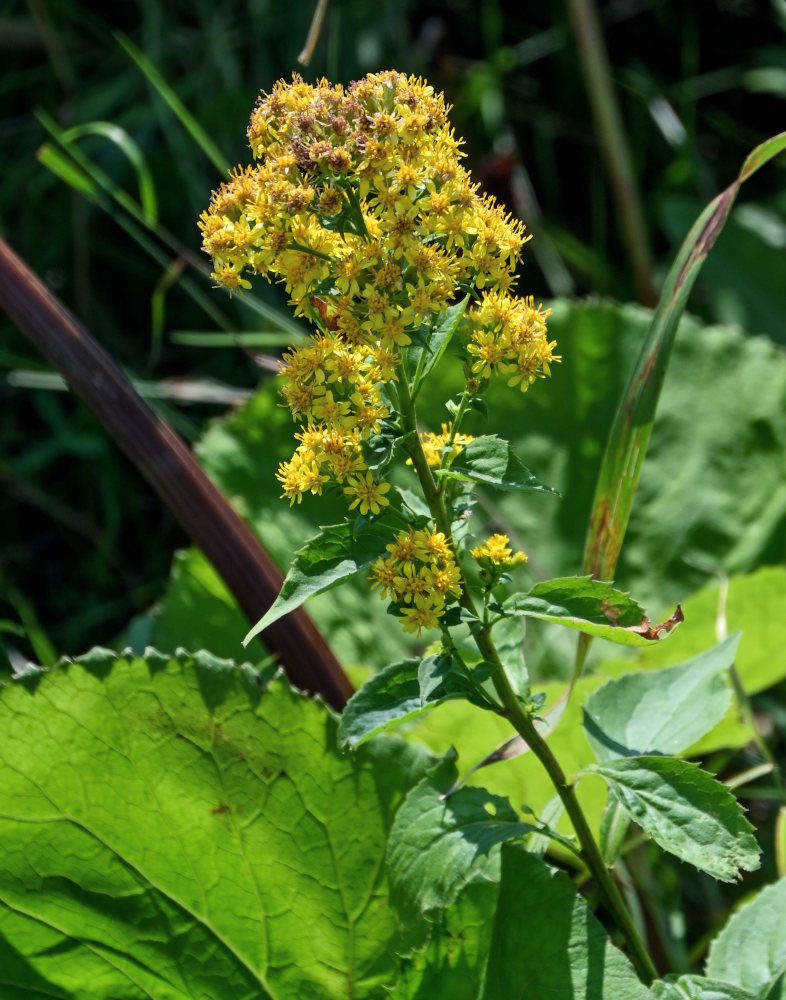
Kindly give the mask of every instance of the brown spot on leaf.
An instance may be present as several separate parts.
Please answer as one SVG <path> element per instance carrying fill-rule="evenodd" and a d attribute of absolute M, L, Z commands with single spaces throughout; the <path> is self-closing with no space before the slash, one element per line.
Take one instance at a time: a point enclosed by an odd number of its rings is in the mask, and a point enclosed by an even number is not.
<path fill-rule="evenodd" d="M 627 630 L 651 640 L 658 640 L 668 634 L 679 624 L 684 621 L 684 615 L 679 603 L 671 617 L 662 623 L 656 625 L 652 625 L 650 620 L 645 614 L 639 626 L 627 626 Z"/>

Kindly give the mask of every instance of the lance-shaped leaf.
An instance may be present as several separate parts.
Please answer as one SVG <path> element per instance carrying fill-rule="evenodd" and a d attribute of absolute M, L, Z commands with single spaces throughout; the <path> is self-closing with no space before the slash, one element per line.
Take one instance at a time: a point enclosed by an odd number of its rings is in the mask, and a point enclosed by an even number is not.
<path fill-rule="evenodd" d="M 679 608 L 668 622 L 653 626 L 639 605 L 626 594 L 609 584 L 594 580 L 590 577 L 565 577 L 539 583 L 526 594 L 515 595 L 504 602 L 499 609 L 504 616 L 523 615 L 547 621 L 626 645 L 645 645 L 665 637 L 683 619 Z"/>
<path fill-rule="evenodd" d="M 337 718 L 322 704 L 299 695 L 284 681 L 206 654 L 163 656 L 150 650 L 144 658 L 97 649 L 77 662 L 0 691 L 0 839 L 0 995 L 11 1000 L 82 1000 L 272 1000 L 283 997 L 378 998 L 397 977 L 398 920 L 390 905 L 381 862 L 394 812 L 405 794 L 435 760 L 398 740 L 382 740 L 344 756 L 336 748 Z"/>
<path fill-rule="evenodd" d="M 405 720 L 416 717 L 443 702 L 454 699 L 465 699 L 483 708 L 495 710 L 497 706 L 464 674 L 458 660 L 438 654 L 422 659 L 407 659 L 390 665 L 367 681 L 350 699 L 342 714 L 338 735 L 342 745 L 357 746 L 373 735 Z"/>
<path fill-rule="evenodd" d="M 712 776 L 694 764 L 672 758 L 656 756 L 638 756 L 613 759 L 604 764 L 590 765 L 587 770 L 602 775 L 633 820 L 665 850 L 723 881 L 735 881 L 743 870 L 750 871 L 758 867 L 759 850 L 750 824 L 732 793 Z"/>
<path fill-rule="evenodd" d="M 733 664 L 740 637 L 739 631 L 713 648 L 682 664 L 656 671 L 642 671 L 611 680 L 589 696 L 583 711 L 583 722 L 585 733 L 598 761 L 603 762 L 622 756 L 645 755 L 677 755 L 699 740 L 724 717 L 731 701 L 732 694 L 727 677 L 728 668 Z"/>
<path fill-rule="evenodd" d="M 279 595 L 263 617 L 248 633 L 243 641 L 244 645 L 278 619 L 301 605 L 310 597 L 328 590 L 357 573 L 382 554 L 389 539 L 387 533 L 377 525 L 368 525 L 358 528 L 355 523 L 345 522 L 340 524 L 323 527 L 320 532 L 295 553 L 293 563 L 286 576 Z"/>
<path fill-rule="evenodd" d="M 711 945 L 705 969 L 707 976 L 729 982 L 748 990 L 758 997 L 779 998 L 786 996 L 786 932 L 786 877 L 765 888 L 751 900 L 737 910 Z"/>
<path fill-rule="evenodd" d="M 498 881 L 500 865 L 499 846 L 503 841 L 522 837 L 536 828 L 522 821 L 506 798 L 492 794 L 481 788 L 465 787 L 444 797 L 456 784 L 455 754 L 451 750 L 436 769 L 410 792 L 397 813 L 388 843 L 387 864 L 391 887 L 391 900 L 398 910 L 403 925 L 416 935 L 426 933 L 425 915 L 452 905 L 462 887 L 474 881 Z"/>
<path fill-rule="evenodd" d="M 557 491 L 539 481 L 512 451 L 509 443 L 494 435 L 486 435 L 474 439 L 455 457 L 448 468 L 434 470 L 437 476 L 466 481 L 471 481 L 506 491 L 531 491 L 548 493 L 558 495 Z"/>
<path fill-rule="evenodd" d="M 422 383 L 443 356 L 459 324 L 468 304 L 469 296 L 465 296 L 463 300 L 448 308 L 442 315 L 432 330 L 422 331 L 422 343 L 418 343 L 418 334 L 413 343 L 407 350 L 407 358 L 414 371 L 411 389 L 414 398 L 417 394 Z"/>
<path fill-rule="evenodd" d="M 671 976 L 664 980 L 654 983 L 652 989 L 655 996 L 660 1000 L 759 1000 L 759 996 L 742 989 L 729 983 L 696 975 L 685 975 L 681 976 Z"/>
<path fill-rule="evenodd" d="M 613 577 L 654 419 L 658 400 L 678 325 L 694 283 L 705 260 L 721 231 L 742 183 L 763 165 L 786 148 L 786 133 L 781 133 L 755 148 L 747 158 L 737 179 L 710 203 L 691 228 L 667 276 L 648 336 L 632 374 L 609 435 L 596 489 L 584 556 L 584 570 L 599 578 Z"/>
<path fill-rule="evenodd" d="M 482 1000 L 596 1000 L 646 1000 L 653 995 L 639 980 L 629 960 L 611 944 L 604 929 L 565 875 L 553 871 L 539 858 L 514 845 L 502 849 L 501 883 Z"/>

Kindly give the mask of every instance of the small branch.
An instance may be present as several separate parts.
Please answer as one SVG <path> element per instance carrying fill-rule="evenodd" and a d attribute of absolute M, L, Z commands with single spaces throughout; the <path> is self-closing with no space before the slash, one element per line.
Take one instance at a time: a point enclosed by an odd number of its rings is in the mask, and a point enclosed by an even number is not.
<path fill-rule="evenodd" d="M 252 624 L 260 619 L 277 596 L 282 584 L 281 572 L 217 486 L 212 483 L 182 440 L 141 398 L 119 366 L 0 237 L 0 306 L 97 416 L 103 427 L 150 483 L 184 529 L 216 569 Z M 334 709 L 342 708 L 353 689 L 336 658 L 307 614 L 300 608 L 267 629 L 262 636 L 267 648 L 278 656 L 291 681 L 299 687 L 322 696 Z"/>
<path fill-rule="evenodd" d="M 654 287 L 652 255 L 639 190 L 632 163 L 632 158 L 611 76 L 611 70 L 600 21 L 594 0 L 568 0 L 579 57 L 595 124 L 595 132 L 605 162 L 616 207 L 618 221 L 632 269 L 639 299 L 645 305 L 654 307 L 659 299 Z"/>
<path fill-rule="evenodd" d="M 298 57 L 298 62 L 305 66 L 309 64 L 315 47 L 321 31 L 327 7 L 328 0 L 317 0 L 317 4 L 312 19 L 304 46 Z"/>

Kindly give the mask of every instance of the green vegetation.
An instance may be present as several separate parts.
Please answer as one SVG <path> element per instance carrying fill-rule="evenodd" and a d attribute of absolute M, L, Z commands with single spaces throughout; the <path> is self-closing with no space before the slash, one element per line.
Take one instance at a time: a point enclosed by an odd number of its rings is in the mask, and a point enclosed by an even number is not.
<path fill-rule="evenodd" d="M 345 0 L 281 9 L 265 1 L 188 7 L 145 2 L 110 16 L 97 4 L 39 0 L 0 7 L 4 149 L 0 188 L 0 234 L 123 367 L 137 391 L 192 448 L 209 481 L 188 468 L 171 439 L 116 403 L 113 426 L 65 389 L 66 360 L 49 367 L 32 340 L 46 299 L 2 257 L 0 372 L 0 475 L 4 527 L 0 544 L 0 991 L 8 1000 L 203 1000 L 280 998 L 775 1000 L 786 995 L 786 617 L 785 287 L 781 257 L 786 237 L 783 4 L 605 5 L 598 23 L 587 0 L 530 10 L 499 0 L 370 4 Z M 461 168 L 438 96 L 393 70 L 421 76 L 452 105 L 450 123 L 466 140 Z M 303 74 L 251 119 L 252 168 L 243 134 L 257 94 Z M 85 369 L 82 396 L 116 384 L 110 369 Z M 331 144 L 316 154 L 302 137 L 326 133 Z"/>

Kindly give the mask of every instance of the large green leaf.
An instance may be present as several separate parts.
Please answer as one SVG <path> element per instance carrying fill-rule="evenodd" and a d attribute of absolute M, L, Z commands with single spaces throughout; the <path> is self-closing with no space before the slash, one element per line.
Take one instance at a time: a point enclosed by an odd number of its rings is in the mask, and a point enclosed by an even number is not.
<path fill-rule="evenodd" d="M 498 881 L 500 861 L 499 846 L 503 841 L 522 837 L 533 830 L 532 824 L 523 823 L 508 801 L 481 788 L 463 788 L 446 795 L 456 782 L 455 754 L 449 753 L 437 768 L 409 792 L 395 818 L 388 845 L 387 862 L 391 886 L 391 899 L 398 910 L 403 925 L 414 934 L 425 933 L 424 916 L 450 906 L 462 888 L 471 881 Z"/>
<path fill-rule="evenodd" d="M 733 664 L 740 637 L 738 632 L 724 642 L 687 662 L 664 670 L 633 673 L 609 681 L 591 695 L 584 708 L 584 730 L 597 759 L 602 762 L 621 756 L 654 754 L 675 755 L 685 750 L 712 729 L 726 715 L 733 694 L 727 680 L 727 669 Z"/>
<path fill-rule="evenodd" d="M 366 682 L 350 699 L 342 714 L 338 735 L 341 743 L 352 747 L 406 719 L 413 718 L 447 700 L 465 699 L 482 708 L 493 709 L 497 707 L 462 673 L 456 659 L 436 654 L 421 659 L 409 659 L 391 664 Z"/>
<path fill-rule="evenodd" d="M 780 997 L 786 996 L 786 983 L 781 981 L 780 988 L 776 985 L 780 977 L 786 977 L 786 877 L 765 888 L 735 913 L 712 943 L 706 965 L 706 975 L 746 988 L 757 996 Z M 774 985 L 776 990 L 774 996 L 768 992 Z"/>
<path fill-rule="evenodd" d="M 620 644 L 631 646 L 647 645 L 666 637 L 675 625 L 682 621 L 681 612 L 676 612 L 673 621 L 653 627 L 639 605 L 626 594 L 605 583 L 585 577 L 567 577 L 544 581 L 536 585 L 528 593 L 515 595 L 505 601 L 501 609 L 504 614 L 513 615 L 518 614 L 557 624 Z"/>
<path fill-rule="evenodd" d="M 428 761 L 423 752 L 389 739 L 373 743 L 346 758 L 336 750 L 336 717 L 321 704 L 301 697 L 286 682 L 205 654 L 137 657 L 96 650 L 76 662 L 3 689 L 0 704 L 2 779 L 0 790 L 0 979 L 2 996 L 43 996 L 65 1000 L 223 1000 L 263 1000 L 267 997 L 377 997 L 396 977 L 397 918 L 388 904 L 381 859 L 395 810 L 407 788 L 419 780 Z"/>
<path fill-rule="evenodd" d="M 355 575 L 383 553 L 390 536 L 376 525 L 359 526 L 356 522 L 346 521 L 340 524 L 322 527 L 317 535 L 310 539 L 295 554 L 282 586 L 281 592 L 263 617 L 248 632 L 243 641 L 244 645 L 274 622 L 301 605 L 309 598 L 332 588 Z"/>
<path fill-rule="evenodd" d="M 723 881 L 735 881 L 743 870 L 750 871 L 758 867 L 759 850 L 753 835 L 753 827 L 746 819 L 741 807 L 730 791 L 711 775 L 693 764 L 673 758 L 654 756 L 614 758 L 603 764 L 590 765 L 587 770 L 603 776 L 633 820 L 665 850 Z"/>
<path fill-rule="evenodd" d="M 607 1000 L 645 1000 L 653 995 L 640 983 L 628 959 L 611 944 L 605 931 L 566 876 L 552 871 L 542 860 L 513 845 L 502 849 L 501 885 L 482 1000 Z"/>

